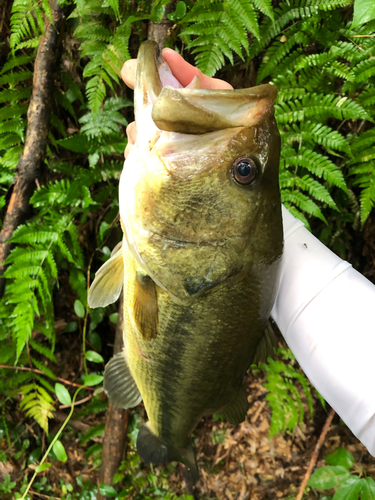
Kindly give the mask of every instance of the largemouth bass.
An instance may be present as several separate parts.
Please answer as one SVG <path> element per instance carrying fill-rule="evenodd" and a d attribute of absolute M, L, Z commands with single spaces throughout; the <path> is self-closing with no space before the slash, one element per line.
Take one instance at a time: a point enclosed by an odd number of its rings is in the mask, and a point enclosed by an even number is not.
<path fill-rule="evenodd" d="M 125 408 L 134 407 L 143 399 L 149 420 L 140 430 L 137 442 L 138 452 L 144 461 L 154 463 L 183 462 L 197 477 L 198 473 L 191 442 L 191 434 L 202 416 L 213 412 L 220 413 L 233 424 L 245 420 L 248 405 L 243 379 L 251 363 L 273 352 L 271 337 L 267 332 L 267 324 L 277 290 L 283 243 L 281 207 L 278 179 L 280 140 L 273 112 L 273 106 L 277 91 L 274 86 L 266 85 L 240 90 L 202 90 L 197 76 L 187 88 L 182 88 L 173 76 L 154 42 L 145 42 L 139 50 L 134 98 L 138 139 L 125 163 L 120 183 L 120 215 L 125 239 L 114 250 L 111 257 L 98 271 L 89 292 L 89 307 L 104 306 L 116 300 L 124 289 L 124 351 L 113 357 L 105 369 L 104 388 L 115 405 Z"/>

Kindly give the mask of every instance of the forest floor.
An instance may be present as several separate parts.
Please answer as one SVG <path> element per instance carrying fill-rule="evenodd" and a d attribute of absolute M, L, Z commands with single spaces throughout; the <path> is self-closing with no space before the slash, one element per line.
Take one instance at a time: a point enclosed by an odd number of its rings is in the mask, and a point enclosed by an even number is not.
<path fill-rule="evenodd" d="M 295 499 L 328 414 L 328 409 L 324 410 L 318 398 L 314 396 L 314 420 L 308 416 L 307 405 L 305 422 L 292 431 L 269 438 L 270 418 L 270 409 L 265 398 L 267 391 L 264 387 L 264 375 L 259 373 L 248 376 L 246 383 L 250 407 L 246 419 L 242 424 L 234 426 L 222 421 L 214 421 L 213 417 L 204 417 L 194 433 L 194 443 L 201 477 L 197 484 L 197 499 L 215 498 L 221 500 L 258 500 Z M 99 445 L 103 437 L 97 436 L 82 445 L 82 435 L 93 426 L 105 425 L 105 411 L 73 420 L 72 427 L 68 427 L 62 438 L 68 457 L 65 463 L 53 460 L 50 469 L 39 475 L 38 482 L 30 491 L 31 498 L 38 500 L 69 498 L 62 485 L 72 485 L 72 499 L 95 499 L 95 487 L 98 483 L 98 458 L 87 458 L 87 451 L 91 446 Z M 336 414 L 320 450 L 317 467 L 326 465 L 323 458 L 340 446 L 352 454 L 355 460 L 354 470 L 359 475 L 364 474 L 375 479 L 375 461 Z M 161 488 L 136 488 L 125 497 L 131 499 L 168 498 L 178 498 L 185 492 L 182 468 L 178 466 L 169 468 L 168 477 L 157 467 L 151 468 L 137 462 L 137 469 L 129 479 L 135 485 L 143 477 L 144 482 L 152 481 L 156 484 L 160 481 Z M 7 419 L 15 424 L 22 419 L 23 437 L 28 436 L 29 447 L 20 458 L 0 462 L 0 479 L 8 472 L 12 480 L 19 484 L 29 478 L 35 468 L 28 457 L 35 451 L 35 444 L 42 431 L 36 426 L 17 413 L 7 415 Z M 51 435 L 58 431 L 65 412 L 59 411 L 56 419 L 51 421 Z M 322 498 L 316 490 L 308 489 L 303 500 Z M 79 485 L 86 483 L 91 485 L 91 493 L 79 495 Z M 8 448 L 5 434 L 0 450 Z M 127 453 L 136 456 L 129 441 Z M 5 496 L 1 498 L 13 500 L 13 496 Z M 168 497 L 168 492 L 177 496 Z M 136 413 L 145 413 L 142 409 Z"/>

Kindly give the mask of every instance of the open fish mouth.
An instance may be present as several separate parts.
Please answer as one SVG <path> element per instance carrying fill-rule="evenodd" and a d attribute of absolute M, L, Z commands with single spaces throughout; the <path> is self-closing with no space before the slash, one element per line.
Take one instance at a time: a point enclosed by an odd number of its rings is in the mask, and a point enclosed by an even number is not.
<path fill-rule="evenodd" d="M 138 56 L 138 63 L 135 87 L 135 102 L 136 114 L 148 103 L 152 105 L 151 117 L 156 126 L 161 130 L 189 134 L 201 134 L 236 127 L 250 127 L 259 123 L 261 118 L 266 116 L 273 106 L 278 91 L 275 86 L 267 84 L 245 89 L 234 90 L 230 89 L 201 89 L 199 77 L 195 76 L 190 84 L 185 89 L 173 75 L 169 67 L 162 57 L 156 43 L 149 41 L 142 44 Z M 151 52 L 154 57 L 149 57 Z"/>

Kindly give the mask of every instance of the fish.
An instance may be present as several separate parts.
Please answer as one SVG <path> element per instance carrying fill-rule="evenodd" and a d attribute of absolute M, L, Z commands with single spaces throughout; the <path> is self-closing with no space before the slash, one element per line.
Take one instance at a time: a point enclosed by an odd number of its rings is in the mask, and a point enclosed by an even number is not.
<path fill-rule="evenodd" d="M 269 84 L 238 90 L 201 90 L 198 76 L 184 89 L 174 77 L 155 42 L 145 41 L 139 49 L 134 96 L 137 141 L 125 162 L 119 185 L 120 218 L 124 239 L 114 249 L 111 257 L 97 272 L 87 295 L 90 308 L 103 307 L 117 300 L 123 289 L 124 311 L 124 350 L 113 357 L 105 367 L 104 388 L 113 404 L 122 408 L 133 408 L 143 400 L 148 420 L 140 429 L 137 440 L 137 452 L 146 463 L 161 464 L 177 461 L 186 465 L 195 478 L 200 477 L 192 445 L 192 433 L 203 416 L 218 412 L 232 424 L 242 423 L 249 408 L 243 380 L 250 365 L 272 354 L 274 342 L 269 326 L 269 317 L 277 293 L 283 249 L 281 203 L 278 176 L 280 149 L 280 139 L 273 108 L 277 93 L 276 87 Z"/>

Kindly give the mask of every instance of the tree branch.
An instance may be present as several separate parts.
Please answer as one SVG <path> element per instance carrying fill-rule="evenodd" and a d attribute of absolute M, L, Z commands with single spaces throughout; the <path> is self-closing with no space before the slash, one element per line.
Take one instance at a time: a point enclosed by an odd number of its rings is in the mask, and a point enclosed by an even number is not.
<path fill-rule="evenodd" d="M 173 24 L 167 17 L 168 14 L 174 12 L 176 5 L 177 0 L 171 0 L 165 7 L 165 12 L 163 17 L 159 24 L 155 24 L 151 21 L 149 22 L 148 33 L 148 39 L 157 42 L 161 51 L 164 47 L 166 38 L 170 29 L 172 28 Z"/>
<path fill-rule="evenodd" d="M 324 441 L 335 413 L 334 409 L 331 409 L 323 428 L 320 436 L 316 445 L 310 461 L 310 463 L 300 487 L 299 492 L 295 500 L 302 500 L 303 494 L 314 467 L 317 461 L 318 457 L 319 451 Z"/>
<path fill-rule="evenodd" d="M 29 202 L 35 188 L 35 181 L 40 174 L 42 162 L 44 158 L 49 128 L 51 105 L 51 90 L 53 79 L 53 70 L 57 55 L 58 39 L 58 31 L 63 18 L 63 11 L 56 0 L 51 0 L 53 24 L 46 15 L 45 24 L 45 35 L 42 34 L 36 56 L 34 68 L 33 89 L 27 114 L 28 124 L 24 149 L 18 164 L 15 182 L 0 234 L 0 277 L 4 273 L 5 269 L 4 263 L 10 252 L 11 245 L 8 241 L 17 227 L 25 220 L 29 207 Z M 4 291 L 4 279 L 0 279 L 0 297 Z"/>
<path fill-rule="evenodd" d="M 128 424 L 128 414 L 127 410 L 117 408 L 109 400 L 106 420 L 105 433 L 103 443 L 102 460 L 99 475 L 99 484 L 108 484 L 112 485 L 114 475 L 121 463 L 124 454 L 126 435 Z M 116 328 L 114 350 L 114 354 L 122 351 L 123 347 L 123 330 L 124 326 L 123 309 L 123 296 L 121 293 L 118 314 L 118 320 Z M 107 498 L 98 492 L 97 496 L 97 500 L 103 500 Z"/>

